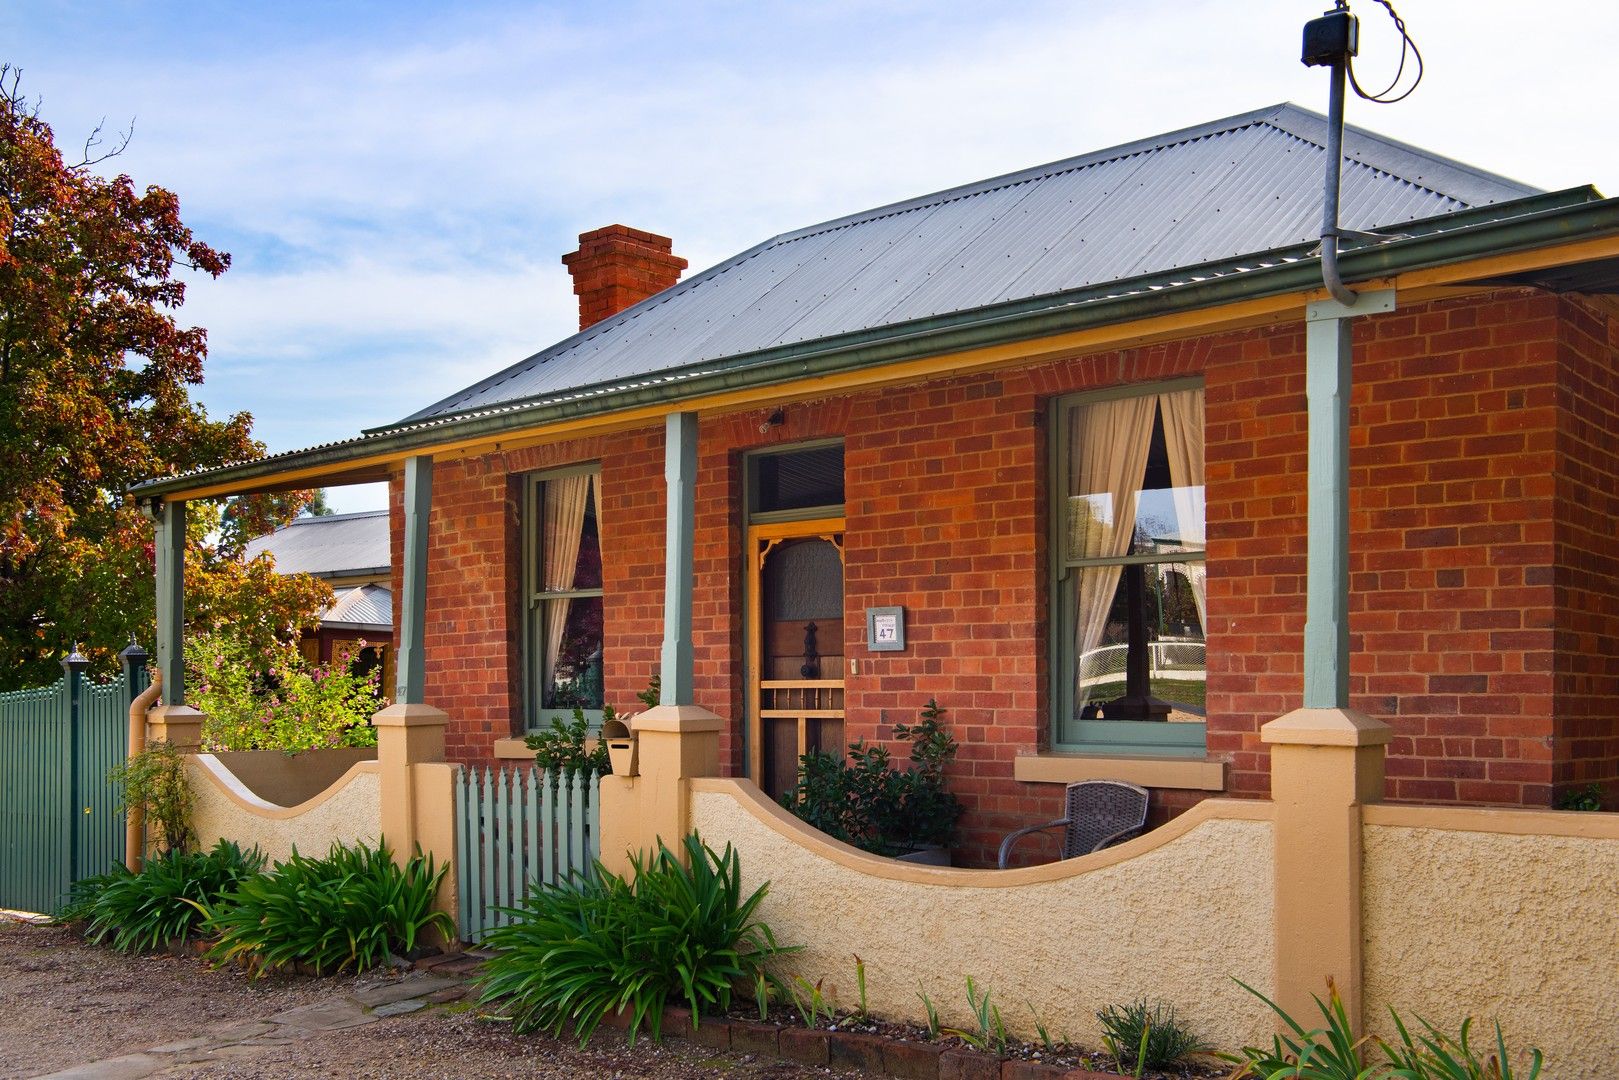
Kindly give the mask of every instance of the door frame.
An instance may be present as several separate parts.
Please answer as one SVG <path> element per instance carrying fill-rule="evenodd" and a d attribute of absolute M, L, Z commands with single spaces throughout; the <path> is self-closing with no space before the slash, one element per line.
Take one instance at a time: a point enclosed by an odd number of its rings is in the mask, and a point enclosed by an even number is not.
<path fill-rule="evenodd" d="M 744 701 L 746 761 L 746 775 L 758 783 L 762 776 L 762 725 L 760 698 L 763 653 L 762 630 L 762 568 L 771 550 L 784 540 L 820 538 L 833 543 L 844 566 L 846 595 L 845 516 L 839 515 L 749 525 L 744 531 L 744 579 L 746 602 L 744 626 Z M 840 596 L 845 621 L 848 608 Z"/>

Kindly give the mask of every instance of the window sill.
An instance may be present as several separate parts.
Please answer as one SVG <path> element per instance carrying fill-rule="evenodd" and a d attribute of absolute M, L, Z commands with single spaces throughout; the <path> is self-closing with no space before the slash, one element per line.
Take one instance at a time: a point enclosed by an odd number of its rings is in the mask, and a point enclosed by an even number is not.
<path fill-rule="evenodd" d="M 1096 779 L 1118 779 L 1146 787 L 1211 791 L 1225 791 L 1225 762 L 1205 757 L 1187 758 L 1046 753 L 1020 756 L 1014 759 L 1014 779 L 1025 782 L 1066 783 Z"/>
<path fill-rule="evenodd" d="M 497 739 L 494 744 L 493 755 L 497 760 L 525 760 L 532 762 L 536 751 L 526 746 L 524 737 Z"/>

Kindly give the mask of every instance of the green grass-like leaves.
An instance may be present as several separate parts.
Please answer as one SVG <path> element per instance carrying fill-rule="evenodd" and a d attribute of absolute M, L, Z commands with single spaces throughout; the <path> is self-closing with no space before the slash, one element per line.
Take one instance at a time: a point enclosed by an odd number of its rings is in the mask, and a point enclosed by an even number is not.
<path fill-rule="evenodd" d="M 1143 998 L 1126 1004 L 1109 1006 L 1095 1014 L 1102 1028 L 1104 1046 L 1121 1066 L 1133 1066 L 1139 1070 L 1144 1068 L 1163 1069 L 1176 1065 L 1191 1055 L 1208 1050 L 1209 1046 L 1179 1020 L 1172 1005 L 1162 1003 L 1150 1004 Z"/>
<path fill-rule="evenodd" d="M 738 856 L 729 845 L 718 855 L 693 834 L 684 841 L 685 861 L 662 845 L 651 860 L 634 859 L 631 877 L 621 879 L 596 864 L 594 877 L 577 876 L 565 885 L 533 888 L 521 906 L 511 911 L 515 922 L 489 932 L 484 943 L 497 951 L 480 978 L 481 1003 L 497 1003 L 518 1032 L 540 1029 L 558 1036 L 571 1025 L 584 1046 L 606 1015 L 627 1010 L 631 1041 L 644 1028 L 658 1040 L 665 1005 L 682 1004 L 691 1010 L 694 1022 L 702 1012 L 727 1012 L 735 992 L 759 994 L 760 979 L 782 990 L 768 963 L 797 948 L 781 946 L 755 912 L 769 885 L 742 897 Z"/>
<path fill-rule="evenodd" d="M 263 861 L 256 848 L 245 854 L 237 844 L 222 840 L 208 853 L 172 851 L 149 859 L 138 873 L 117 865 L 111 872 L 76 883 L 68 905 L 57 915 L 59 921 L 86 921 L 86 936 L 92 943 L 107 943 L 122 953 L 162 948 L 171 941 L 190 939 L 203 930 L 203 908 L 257 873 Z"/>
<path fill-rule="evenodd" d="M 445 913 L 432 910 L 433 900 L 446 868 L 435 869 L 431 856 L 415 855 L 402 869 L 394 861 L 386 845 L 349 847 L 336 842 L 325 858 L 309 858 L 295 852 L 287 862 L 277 863 L 270 872 L 243 881 L 208 910 L 208 927 L 220 936 L 208 955 L 217 963 L 244 961 L 258 975 L 296 963 L 308 964 L 318 974 L 365 970 L 383 963 L 392 952 L 410 952 L 424 932 L 434 928 L 449 936 L 455 927 Z"/>
<path fill-rule="evenodd" d="M 1470 1043 L 1471 1017 L 1463 1021 L 1458 1038 L 1446 1035 L 1418 1016 L 1423 1031 L 1414 1038 L 1395 1009 L 1388 1010 L 1399 1036 L 1399 1045 L 1376 1042 L 1386 1061 L 1364 1065 L 1362 1048 L 1371 1041 L 1370 1035 L 1356 1038 L 1339 994 L 1329 978 L 1327 1001 L 1314 997 L 1326 1025 L 1308 1031 L 1272 1000 L 1238 979 L 1238 983 L 1266 1003 L 1292 1033 L 1275 1036 L 1271 1048 L 1246 1047 L 1240 1056 L 1221 1055 L 1238 1064 L 1233 1080 L 1252 1078 L 1263 1080 L 1529 1080 L 1538 1080 L 1543 1066 L 1542 1051 L 1531 1048 L 1526 1072 L 1515 1072 L 1499 1023 L 1495 1025 L 1493 1051 L 1486 1049 L 1482 1058 Z"/>

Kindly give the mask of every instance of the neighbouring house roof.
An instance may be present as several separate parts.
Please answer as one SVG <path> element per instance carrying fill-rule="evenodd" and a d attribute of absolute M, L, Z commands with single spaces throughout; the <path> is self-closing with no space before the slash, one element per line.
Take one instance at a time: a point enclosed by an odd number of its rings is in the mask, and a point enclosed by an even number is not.
<path fill-rule="evenodd" d="M 1320 234 L 1326 119 L 1289 103 L 892 204 L 777 236 L 405 418 L 403 425 L 798 343 L 1134 278 L 1315 241 Z M 1352 127 L 1344 134 L 1343 227 L 1371 231 L 1537 194 L 1537 189 Z"/>
<path fill-rule="evenodd" d="M 513 432 L 634 409 L 660 413 L 692 401 L 745 388 L 781 385 L 930 357 L 1318 290 L 1322 285 L 1317 251 L 1326 121 L 1312 112 L 1285 104 L 856 214 L 773 238 L 389 426 L 344 441 L 140 484 L 132 490 L 141 499 L 308 487 L 312 477 L 346 484 L 386 478 L 391 462 L 446 444 L 478 445 Z M 1586 240 L 1619 237 L 1619 205 L 1588 186 L 1548 193 L 1350 126 L 1344 139 L 1343 226 L 1382 235 L 1348 241 L 1339 264 L 1346 282 L 1366 281 Z M 1619 265 L 1606 249 L 1573 266 L 1459 281 L 1619 293 Z"/>
<path fill-rule="evenodd" d="M 359 586 L 334 590 L 334 603 L 319 616 L 322 629 L 373 631 L 392 636 L 392 599 L 390 590 L 380 586 L 368 584 Z"/>
<path fill-rule="evenodd" d="M 366 575 L 387 575 L 390 565 L 389 518 L 387 510 L 298 518 L 268 534 L 253 538 L 247 544 L 244 558 L 251 559 L 266 551 L 273 555 L 276 570 L 283 574 L 305 573 L 324 578 L 339 578 Z"/>

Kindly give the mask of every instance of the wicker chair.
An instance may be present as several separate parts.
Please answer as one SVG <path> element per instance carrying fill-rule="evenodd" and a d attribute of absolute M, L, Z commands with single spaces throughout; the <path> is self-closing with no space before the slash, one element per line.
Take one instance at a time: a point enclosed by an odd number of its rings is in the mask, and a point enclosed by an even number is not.
<path fill-rule="evenodd" d="M 999 847 L 998 868 L 1006 869 L 1014 844 L 1029 834 L 1059 827 L 1064 827 L 1061 858 L 1066 859 L 1100 850 L 1138 835 L 1145 826 L 1149 795 L 1147 789 L 1126 782 L 1113 780 L 1092 780 L 1067 784 L 1065 802 L 1066 816 L 1062 819 L 1020 829 L 1007 836 Z"/>

